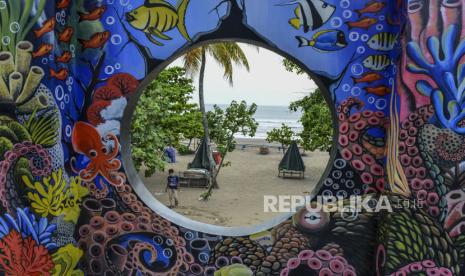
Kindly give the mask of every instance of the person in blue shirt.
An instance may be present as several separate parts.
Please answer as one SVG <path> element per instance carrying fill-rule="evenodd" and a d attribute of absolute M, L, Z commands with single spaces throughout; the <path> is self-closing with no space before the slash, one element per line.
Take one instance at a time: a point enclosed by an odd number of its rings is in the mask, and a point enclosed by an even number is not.
<path fill-rule="evenodd" d="M 167 178 L 167 185 L 165 191 L 166 192 L 168 192 L 169 196 L 170 205 L 168 207 L 170 208 L 177 207 L 179 203 L 178 197 L 179 183 L 179 177 L 175 175 L 174 176 L 174 171 L 173 169 L 169 169 L 169 175 Z"/>

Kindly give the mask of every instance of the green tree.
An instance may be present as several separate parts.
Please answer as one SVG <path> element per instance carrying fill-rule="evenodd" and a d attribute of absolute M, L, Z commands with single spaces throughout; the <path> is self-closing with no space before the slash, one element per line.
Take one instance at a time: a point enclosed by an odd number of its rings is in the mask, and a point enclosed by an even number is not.
<path fill-rule="evenodd" d="M 302 145 L 305 150 L 313 151 L 317 149 L 324 151 L 329 151 L 333 143 L 333 122 L 331 112 L 329 106 L 324 98 L 321 90 L 318 88 L 300 100 L 291 103 L 290 110 L 296 112 L 300 110 L 302 112 L 302 116 L 300 120 L 303 126 L 303 131 L 299 135 Z M 286 59 L 284 59 L 283 64 L 287 71 L 301 75 L 306 73 L 303 69 L 291 61 Z"/>
<path fill-rule="evenodd" d="M 295 138 L 296 134 L 292 130 L 290 127 L 283 123 L 281 127 L 282 128 L 275 128 L 268 132 L 267 133 L 267 137 L 266 139 L 269 143 L 276 142 L 280 143 L 284 153 L 286 151 L 285 150 L 292 142 Z"/>
<path fill-rule="evenodd" d="M 234 136 L 239 133 L 245 136 L 254 137 L 257 130 L 258 124 L 253 117 L 253 116 L 257 110 L 257 106 L 254 102 L 249 107 L 245 101 L 238 102 L 232 101 L 230 105 L 224 110 L 216 105 L 214 106 L 213 110 L 207 113 L 208 123 L 210 130 L 210 138 L 216 144 L 218 149 L 222 156 L 222 160 L 213 176 L 213 180 L 207 192 L 201 196 L 204 200 L 208 199 L 216 182 L 216 179 L 220 172 L 222 167 L 229 165 L 231 163 L 224 163 L 227 153 L 235 151 L 236 143 Z"/>
<path fill-rule="evenodd" d="M 316 90 L 298 101 L 291 103 L 290 110 L 296 112 L 301 109 L 302 113 L 302 116 L 300 120 L 303 126 L 303 131 L 299 133 L 301 139 L 301 143 L 305 150 L 313 151 L 317 149 L 324 151 L 329 151 L 333 143 L 333 122 L 330 110 L 319 88 L 316 89 Z"/>
<path fill-rule="evenodd" d="M 286 70 L 290 72 L 294 72 L 299 75 L 305 74 L 306 72 L 299 66 L 291 61 L 287 59 L 284 59 L 283 62 L 283 64 Z"/>
<path fill-rule="evenodd" d="M 180 67 L 172 67 L 161 72 L 154 81 L 147 88 L 142 95 L 138 103 L 133 119 L 132 126 L 132 143 L 133 159 L 136 167 L 139 171 L 144 164 L 145 168 L 145 176 L 150 177 L 158 170 L 164 169 L 166 163 L 164 153 L 165 148 L 170 145 L 178 148 L 183 140 L 195 138 L 199 138 L 203 136 L 201 121 L 201 114 L 197 105 L 190 103 L 194 89 L 191 79 L 185 76 L 185 70 Z"/>
<path fill-rule="evenodd" d="M 185 54 L 183 58 L 184 60 L 184 67 L 190 75 L 199 75 L 199 103 L 202 116 L 202 123 L 204 131 L 204 139 L 207 141 L 208 153 L 212 162 L 211 171 L 215 168 L 215 163 L 214 165 L 210 143 L 210 134 L 207 115 L 205 107 L 204 88 L 204 84 L 205 72 L 207 60 L 207 56 L 209 56 L 219 64 L 224 70 L 224 78 L 228 81 L 230 85 L 233 85 L 233 65 L 242 66 L 249 72 L 249 64 L 246 56 L 239 44 L 232 42 L 227 42 L 223 43 L 219 43 L 211 44 L 194 49 Z"/>

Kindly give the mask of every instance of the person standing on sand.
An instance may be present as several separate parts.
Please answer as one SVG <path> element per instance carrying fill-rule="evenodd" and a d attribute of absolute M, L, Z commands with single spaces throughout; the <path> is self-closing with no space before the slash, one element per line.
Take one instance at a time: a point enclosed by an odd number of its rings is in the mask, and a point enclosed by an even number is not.
<path fill-rule="evenodd" d="M 177 207 L 179 202 L 178 197 L 179 181 L 179 177 L 175 175 L 174 176 L 174 171 L 173 169 L 169 169 L 169 175 L 167 178 L 167 185 L 165 191 L 169 193 L 169 199 L 170 203 L 169 208 Z M 174 206 L 173 204 L 174 201 Z"/>

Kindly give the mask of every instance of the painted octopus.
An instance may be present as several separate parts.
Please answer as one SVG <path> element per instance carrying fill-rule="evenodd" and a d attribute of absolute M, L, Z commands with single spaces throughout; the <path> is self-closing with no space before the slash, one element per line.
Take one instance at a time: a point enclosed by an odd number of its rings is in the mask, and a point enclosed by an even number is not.
<path fill-rule="evenodd" d="M 125 175 L 118 171 L 121 167 L 121 161 L 117 159 L 119 145 L 118 138 L 113 134 L 108 134 L 105 138 L 101 137 L 97 130 L 92 125 L 82 122 L 78 122 L 74 127 L 72 135 L 72 141 L 74 149 L 77 153 L 84 154 L 90 161 L 86 168 L 80 171 L 79 175 L 84 182 L 91 182 L 99 174 L 105 178 L 109 183 L 115 186 L 120 186 L 124 184 L 125 180 Z M 113 150 L 109 151 L 107 146 L 104 143 L 103 139 L 108 142 L 113 142 Z"/>
<path fill-rule="evenodd" d="M 361 109 L 364 103 L 359 100 L 351 97 L 342 102 L 337 110 L 339 123 L 339 145 L 342 147 L 341 154 L 344 159 L 349 162 L 354 169 L 359 172 L 363 183 L 368 186 L 364 193 L 375 192 L 380 192 L 384 190 L 384 168 L 382 163 L 385 153 L 384 139 L 372 137 L 369 133 L 370 130 L 379 129 L 384 132 L 389 121 L 385 116 L 383 112 L 374 112 L 370 110 L 351 114 L 351 108 Z"/>

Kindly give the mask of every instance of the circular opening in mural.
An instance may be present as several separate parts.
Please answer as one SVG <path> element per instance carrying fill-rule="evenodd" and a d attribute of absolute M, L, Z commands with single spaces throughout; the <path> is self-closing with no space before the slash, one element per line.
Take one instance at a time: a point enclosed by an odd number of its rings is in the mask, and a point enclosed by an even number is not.
<path fill-rule="evenodd" d="M 241 227 L 261 224 L 280 217 L 284 218 L 294 211 L 294 205 L 304 205 L 310 198 L 328 167 L 334 136 L 334 126 L 332 112 L 324 96 L 324 90 L 320 89 L 305 71 L 292 61 L 267 49 L 243 43 L 225 42 L 207 45 L 189 50 L 160 71 L 141 93 L 136 105 L 131 124 L 131 143 L 132 161 L 136 169 L 135 177 L 145 185 L 145 191 L 153 196 L 149 201 L 158 204 L 169 213 L 205 224 L 226 227 Z M 292 206 L 282 206 L 282 201 L 289 202 Z"/>

